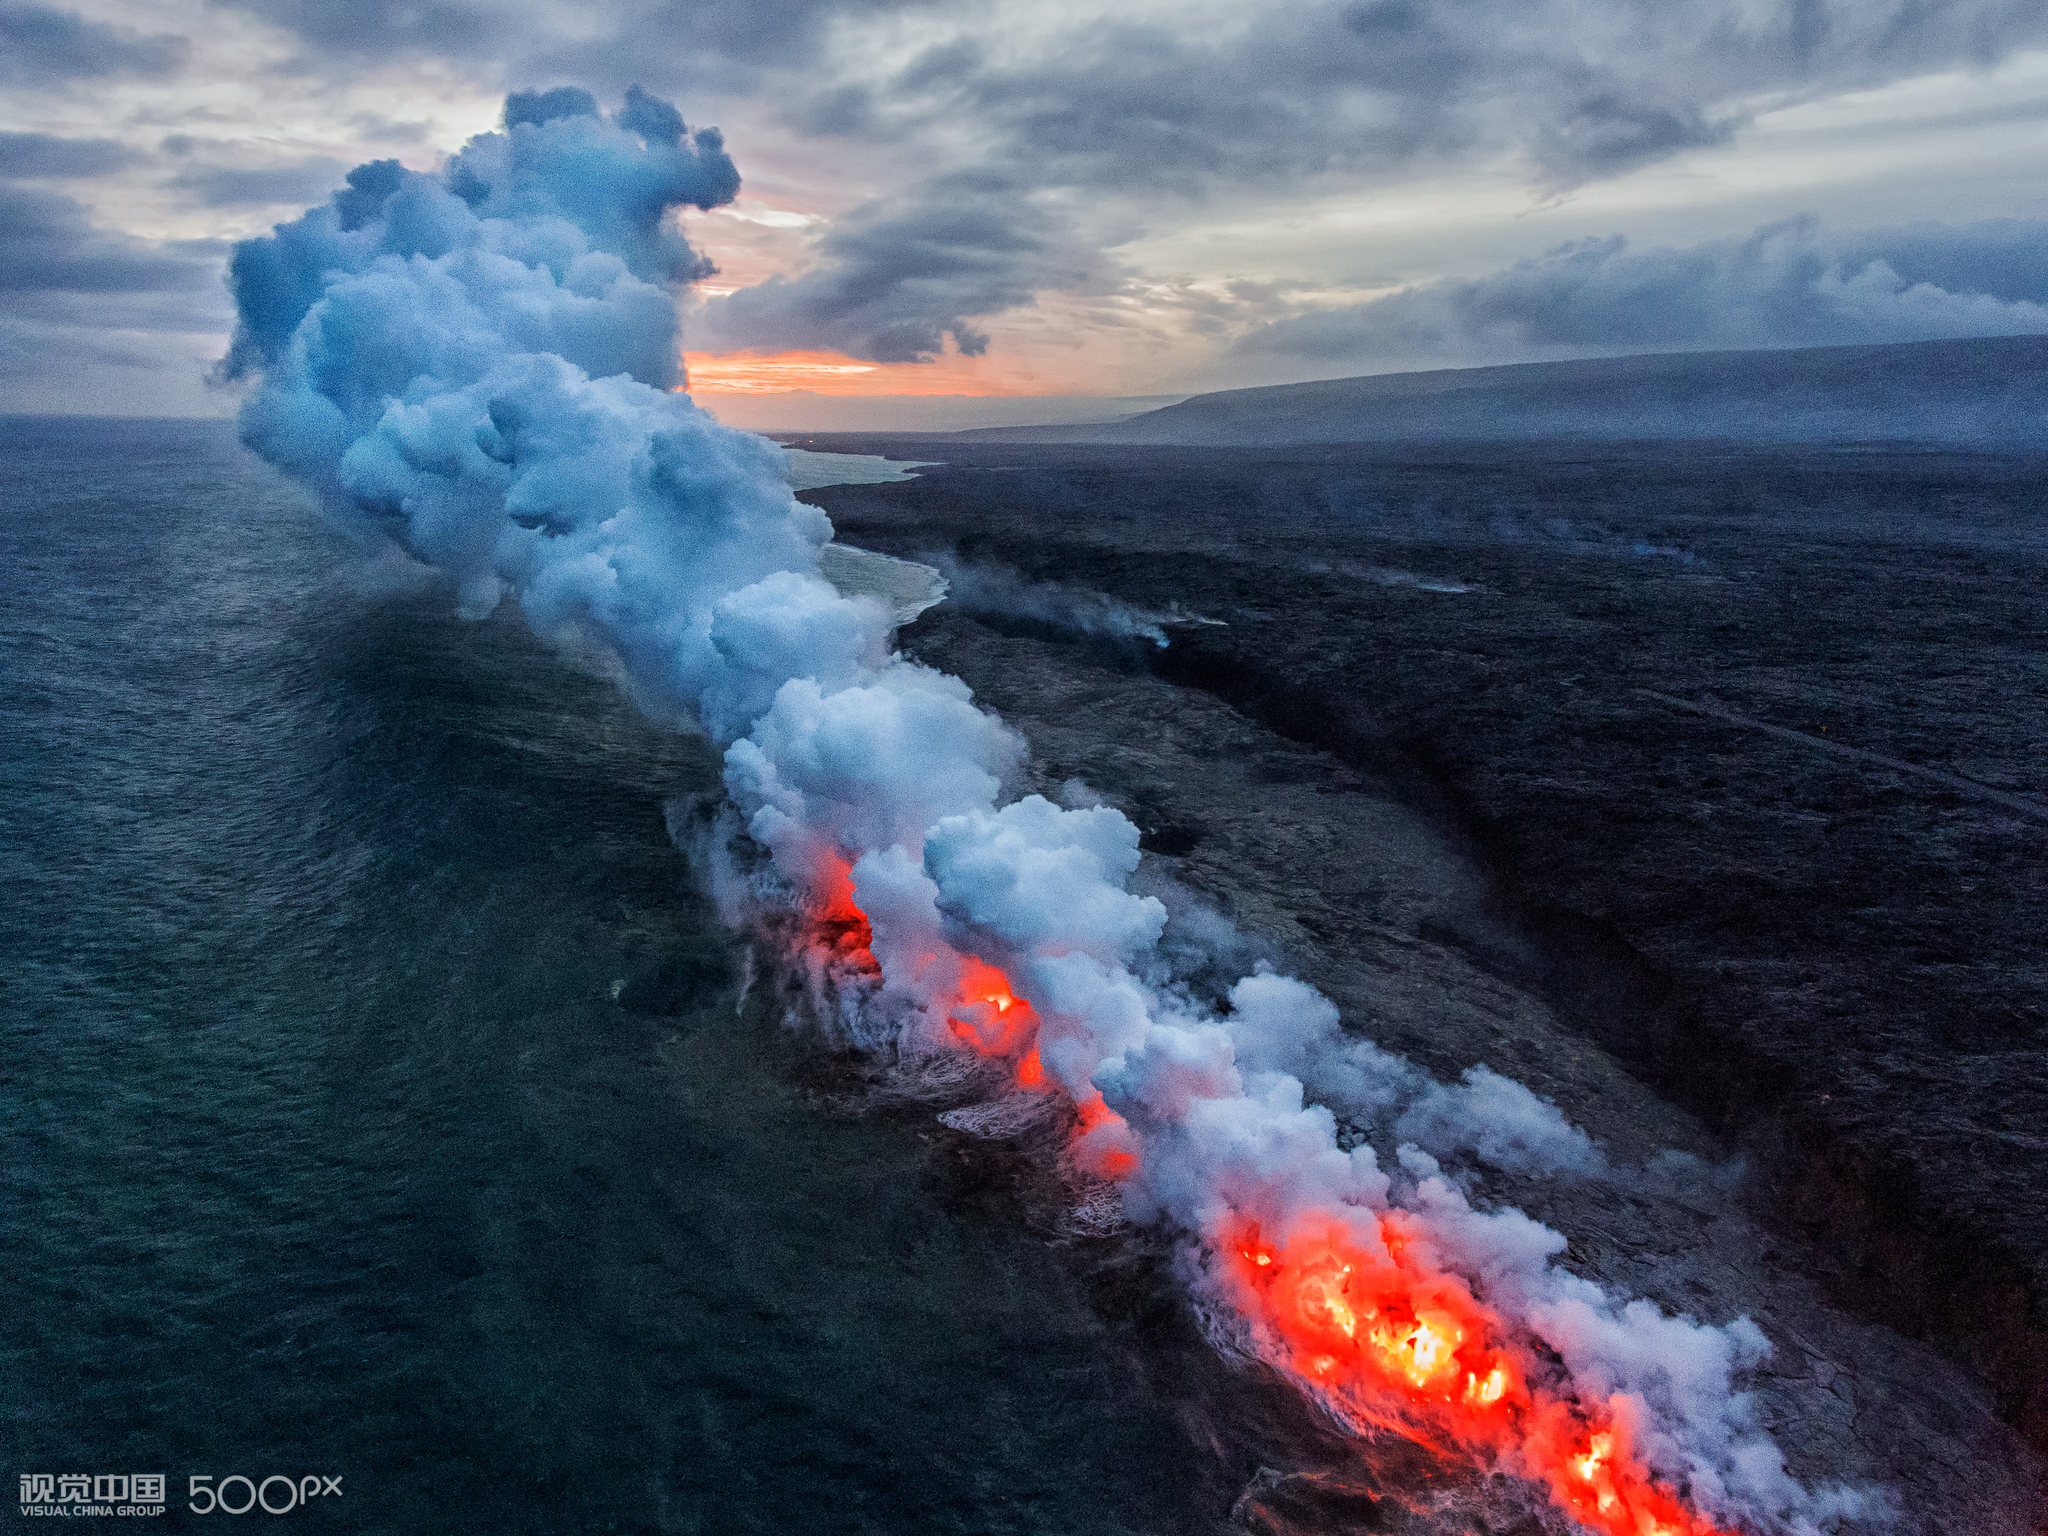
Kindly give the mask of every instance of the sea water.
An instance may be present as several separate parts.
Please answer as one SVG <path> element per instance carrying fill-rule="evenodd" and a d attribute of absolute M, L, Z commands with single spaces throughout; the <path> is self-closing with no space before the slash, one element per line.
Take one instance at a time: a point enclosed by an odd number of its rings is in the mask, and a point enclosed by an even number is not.
<path fill-rule="evenodd" d="M 535 643 L 512 612 L 464 623 L 434 584 L 342 544 L 303 497 L 240 451 L 225 423 L 0 420 L 0 1102 L 0 1475 L 165 1475 L 168 1525 L 192 1526 L 190 1479 L 283 1503 L 283 1479 L 316 1481 L 293 1518 L 351 1532 L 1165 1532 L 1210 1527 L 1220 1516 L 1214 1462 L 1146 1391 L 1061 1250 L 1015 1223 L 1000 1198 L 961 1201 L 938 1176 L 928 1119 L 837 1112 L 806 1084 L 824 1048 L 765 1007 L 736 1008 L 740 941 L 716 925 L 664 830 L 664 801 L 717 788 L 713 753 L 637 718 L 604 679 Z"/>

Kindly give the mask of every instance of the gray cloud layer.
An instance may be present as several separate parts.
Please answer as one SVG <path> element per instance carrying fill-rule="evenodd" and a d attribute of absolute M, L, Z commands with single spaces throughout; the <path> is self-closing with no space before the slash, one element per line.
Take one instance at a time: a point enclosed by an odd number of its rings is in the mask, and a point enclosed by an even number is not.
<path fill-rule="evenodd" d="M 1479 278 L 1421 284 L 1360 305 L 1302 313 L 1261 326 L 1236 343 L 1239 354 L 1289 358 L 1325 371 L 1333 365 L 1372 369 L 1667 350 L 1848 344 L 1980 335 L 2048 333 L 2048 221 L 2001 220 L 1963 225 L 1920 224 L 1892 230 L 1834 231 L 1805 218 L 1764 227 L 1745 238 L 1686 247 L 1635 249 L 1620 237 L 1574 244 Z"/>
<path fill-rule="evenodd" d="M 883 0 L 618 0 L 578 7 L 572 23 L 562 7 L 537 0 L 364 0 L 344 7 L 327 0 L 218 0 L 294 33 L 308 45 L 309 56 L 331 66 L 337 55 L 367 63 L 404 55 L 502 66 L 516 83 L 568 78 L 608 95 L 640 81 L 668 93 L 710 80 L 730 88 L 735 68 L 796 63 L 813 57 L 835 17 L 919 8 Z"/>
<path fill-rule="evenodd" d="M 1028 188 L 988 175 L 956 175 L 925 185 L 909 205 L 878 204 L 854 211 L 817 242 L 818 266 L 796 278 L 777 277 L 706 305 L 691 330 L 693 346 L 717 349 L 832 350 L 879 362 L 925 361 L 939 354 L 948 335 L 961 355 L 981 355 L 989 338 L 973 324 L 978 318 L 1032 304 L 1039 291 L 1097 292 L 1111 280 L 1109 262 L 1074 236 L 1057 216 L 1026 201 Z"/>
<path fill-rule="evenodd" d="M 0 386 L 45 387 L 48 398 L 72 408 L 129 408 L 166 395 L 186 410 L 201 404 L 196 381 L 227 322 L 227 297 L 220 276 L 224 241 L 148 241 L 96 226 L 81 203 L 33 182 L 101 179 L 162 164 L 156 156 L 108 138 L 74 138 L 35 132 L 0 132 L 0 290 L 7 298 L 0 320 Z M 323 157 L 271 169 L 189 164 L 166 185 L 184 191 L 202 206 L 303 205 L 339 184 L 344 163 Z M 134 63 L 126 38 L 106 39 L 79 22 L 74 26 L 45 25 L 46 33 L 114 48 L 112 64 Z M 85 63 L 109 63 L 109 56 L 87 52 Z M 146 63 L 156 55 L 139 43 Z"/>
<path fill-rule="evenodd" d="M 1035 64 L 985 63 L 971 43 L 938 48 L 891 86 L 890 105 L 968 114 L 1006 134 L 1011 158 L 1065 184 L 1157 185 L 1163 177 L 1194 186 L 1216 178 L 1250 180 L 1401 163 L 1421 154 L 1520 149 L 1545 185 L 1570 186 L 1729 136 L 1743 121 L 1744 102 L 1761 95 L 1836 90 L 1959 65 L 1983 65 L 2048 38 L 2048 10 L 2030 0 L 1799 0 L 1765 8 L 1735 0 L 1538 0 L 1506 8 L 1491 0 L 1321 0 L 1245 9 L 1236 25 L 1183 27 L 1104 20 L 1076 26 L 1054 54 Z"/>
<path fill-rule="evenodd" d="M 195 255 L 95 228 L 75 200 L 45 191 L 0 185 L 0 289 L 13 295 L 54 294 L 97 295 L 196 291 L 218 283 L 218 264 L 210 255 Z"/>
<path fill-rule="evenodd" d="M 59 79 L 81 79 L 123 74 L 162 75 L 177 69 L 190 51 L 185 39 L 169 35 L 146 35 L 133 30 L 86 20 L 70 12 L 19 0 L 0 0 L 0 83 L 37 86 Z"/>
<path fill-rule="evenodd" d="M 990 57 L 971 23 L 947 37 L 953 18 L 934 5 L 891 0 L 622 0 L 579 8 L 572 25 L 560 7 L 524 0 L 370 0 L 344 7 L 317 0 L 221 0 L 294 32 L 321 59 L 427 56 L 502 64 L 516 80 L 566 76 L 605 90 L 639 78 L 663 87 L 731 81 L 731 67 L 812 60 L 835 22 L 883 15 L 927 19 L 936 42 L 890 81 L 836 77 L 829 64 L 785 83 L 788 116 L 810 129 L 866 136 L 952 123 L 993 141 L 1001 172 L 1047 186 L 1201 186 L 1220 180 L 1263 180 L 1463 150 L 1521 149 L 1545 184 L 1568 186 L 1726 137 L 1742 124 L 1742 102 L 1759 95 L 1850 88 L 1946 67 L 1989 64 L 2048 37 L 2048 11 L 2035 0 L 1794 0 L 1762 7 L 1745 0 L 1534 0 L 1508 8 L 1488 0 L 1268 0 L 1222 20 L 1077 19 L 1040 57 Z"/>
<path fill-rule="evenodd" d="M 61 403 L 66 409 L 144 410 L 164 397 L 146 381 L 174 368 L 195 382 L 206 344 L 192 334 L 225 330 L 227 302 L 219 277 L 223 248 L 207 243 L 170 246 L 96 228 L 76 201 L 47 191 L 0 183 L 0 382 L 19 404 Z M 177 390 L 189 409 L 194 385 Z"/>
<path fill-rule="evenodd" d="M 32 132 L 0 132 L 0 178 L 16 179 L 97 177 L 128 166 L 137 156 L 117 141 L 103 138 L 79 139 Z"/>
<path fill-rule="evenodd" d="M 172 179 L 171 185 L 190 191 L 201 205 L 209 208 L 288 205 L 296 209 L 319 201 L 340 186 L 349 167 L 344 162 L 328 157 L 315 157 L 282 166 L 254 168 L 227 166 L 202 167 L 185 170 Z"/>
<path fill-rule="evenodd" d="M 1349 188 L 1433 167 L 1520 160 L 1532 189 L 1557 192 L 1738 135 L 1758 104 L 1840 92 L 1944 69 L 1987 65 L 2048 41 L 2048 7 L 2035 0 L 1527 0 L 1272 0 L 1161 22 L 1105 6 L 1043 33 L 1003 27 L 984 13 L 894 0 L 602 0 L 572 12 L 551 0 L 214 0 L 283 28 L 303 46 L 294 68 L 330 88 L 402 60 L 436 59 L 471 77 L 616 89 L 631 79 L 765 102 L 786 128 L 835 140 L 822 166 L 874 151 L 920 164 L 921 178 L 836 220 L 816 241 L 808 267 L 704 306 L 692 342 L 713 349 L 830 349 L 881 362 L 985 350 L 991 320 L 1052 292 L 1104 295 L 1124 278 L 1116 249 L 1155 219 L 1198 216 L 1242 191 Z M 1242 333 L 1240 356 L 1364 367 L 1696 345 L 1779 345 L 2026 329 L 2042 294 L 2021 251 L 2031 232 L 1893 231 L 1879 249 L 1800 225 L 1684 252 L 1586 244 L 1465 284 L 1436 284 L 1348 310 L 1292 314 L 1280 283 L 1264 305 L 1190 290 L 1185 324 L 1197 334 Z M 182 38 L 94 21 L 32 0 L 0 0 L 0 80 L 42 86 L 126 76 L 176 77 L 193 50 Z M 166 186 L 200 208 L 242 209 L 316 202 L 344 168 L 334 159 L 248 165 L 255 139 L 199 141 L 179 132 L 161 146 L 182 161 Z M 12 202 L 0 211 L 0 241 L 50 249 L 55 273 L 157 263 L 165 314 L 200 257 L 88 230 L 74 206 Z M 0 182 L 147 173 L 156 156 L 106 139 L 0 133 Z M 891 73 L 868 47 L 829 47 L 835 29 L 881 18 L 930 44 Z"/>
<path fill-rule="evenodd" d="M 1232 25 L 1181 27 L 1106 19 L 1075 24 L 1056 52 L 1036 62 L 992 61 L 970 35 L 937 44 L 890 82 L 806 91 L 789 115 L 809 131 L 880 137 L 942 133 L 944 124 L 970 124 L 989 146 L 983 167 L 1027 198 L 1033 191 L 1202 196 L 1226 186 L 1270 187 L 1336 173 L 1371 175 L 1431 161 L 1518 153 L 1536 187 L 1559 191 L 1732 137 L 1756 97 L 1832 91 L 1950 66 L 1986 64 L 2048 37 L 2048 9 L 2031 0 L 1807 0 L 1762 10 L 1735 0 L 1544 0 L 1507 10 L 1487 0 L 1326 0 L 1248 10 Z M 726 302 L 715 328 L 730 346 L 833 346 L 876 360 L 930 355 L 935 337 L 1026 302 L 1071 263 L 1046 264 L 1035 241 L 984 242 L 969 273 L 933 273 L 928 232 L 945 211 L 926 191 L 904 209 L 869 210 L 821 241 L 812 273 Z"/>

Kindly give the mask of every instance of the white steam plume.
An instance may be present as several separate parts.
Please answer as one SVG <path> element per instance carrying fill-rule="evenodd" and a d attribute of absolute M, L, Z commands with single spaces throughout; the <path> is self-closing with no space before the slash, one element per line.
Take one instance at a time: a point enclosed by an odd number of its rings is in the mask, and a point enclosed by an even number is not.
<path fill-rule="evenodd" d="M 1163 650 L 1169 643 L 1166 625 L 1191 621 L 1178 613 L 1160 614 L 1132 607 L 1103 593 L 1031 579 L 1002 564 L 963 561 L 947 551 L 923 557 L 946 577 L 949 602 L 975 616 L 1028 621 L 1059 633 L 1130 642 L 1143 641 Z"/>
<path fill-rule="evenodd" d="M 333 202 L 238 248 L 232 268 L 241 321 L 224 373 L 257 381 L 241 420 L 249 445 L 314 488 L 341 521 L 391 538 L 444 574 L 471 615 L 513 596 L 538 634 L 609 651 L 638 703 L 662 719 L 694 722 L 723 746 L 730 798 L 801 904 L 828 916 L 857 903 L 880 979 L 863 993 L 867 1032 L 909 1051 L 1006 1050 L 1077 1108 L 1076 1162 L 1121 1182 L 1131 1217 L 1168 1222 L 1189 1238 L 1196 1284 L 1224 1327 L 1276 1359 L 1296 1356 L 1223 1271 L 1247 1231 L 1282 1254 L 1333 1233 L 1362 1261 L 1429 1276 L 1430 1295 L 1477 1294 L 1519 1361 L 1538 1338 L 1563 1358 L 1568 1379 L 1545 1386 L 1524 1415 L 1619 1433 L 1656 1475 L 1717 1517 L 1779 1532 L 1813 1531 L 1846 1507 L 1795 1486 L 1731 1377 L 1769 1348 L 1747 1320 L 1717 1330 L 1616 1300 L 1552 1265 L 1564 1241 L 1515 1210 L 1475 1210 L 1419 1144 L 1384 1169 L 1368 1144 L 1343 1150 L 1331 1109 L 1304 1101 L 1304 1083 L 1410 1141 L 1527 1168 L 1584 1169 L 1591 1144 L 1527 1091 L 1483 1070 L 1448 1088 L 1339 1031 L 1336 1009 L 1306 984 L 1264 970 L 1237 983 L 1227 1010 L 1206 1009 L 1152 982 L 1167 909 L 1128 887 L 1139 861 L 1138 830 L 1116 810 L 1013 797 L 1025 747 L 956 680 L 892 654 L 889 615 L 876 599 L 842 597 L 817 572 L 829 521 L 790 493 L 779 448 L 715 422 L 673 389 L 679 350 L 672 287 L 703 272 L 668 213 L 730 200 L 739 182 L 715 132 L 688 132 L 674 109 L 635 90 L 610 120 L 580 90 L 511 97 L 504 131 L 477 136 L 435 176 L 385 162 L 359 168 Z M 1012 986 L 1036 1034 L 1012 1038 Z M 1356 1394 L 1329 1391 L 1332 1406 L 1371 1420 Z M 1510 1444 L 1503 1458 L 1532 1477 L 1543 1469 Z"/>

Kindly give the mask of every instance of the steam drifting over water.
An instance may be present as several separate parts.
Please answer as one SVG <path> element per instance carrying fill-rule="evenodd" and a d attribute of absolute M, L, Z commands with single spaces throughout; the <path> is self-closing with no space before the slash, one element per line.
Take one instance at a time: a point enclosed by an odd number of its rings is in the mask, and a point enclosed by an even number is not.
<path fill-rule="evenodd" d="M 830 523 L 791 494 L 780 448 L 714 422 L 674 389 L 679 348 L 672 288 L 706 271 L 668 214 L 731 200 L 739 180 L 718 136 L 636 89 L 610 119 L 580 90 L 510 97 L 503 132 L 481 135 L 432 177 L 384 161 L 358 168 L 332 202 L 237 250 L 232 269 L 241 321 L 223 373 L 257 381 L 242 420 L 247 443 L 317 491 L 339 523 L 434 566 L 474 616 L 511 597 L 541 636 L 608 657 L 640 706 L 721 746 L 732 813 L 762 868 L 728 880 L 728 906 L 794 938 L 825 1015 L 854 1039 L 920 1061 L 984 1060 L 1007 1080 L 1001 1099 L 1065 1120 L 1070 1164 L 1135 1222 L 1162 1224 L 1185 1240 L 1185 1274 L 1220 1343 L 1259 1354 L 1348 1421 L 1483 1457 L 1535 1483 L 1598 1532 L 1815 1531 L 1868 1506 L 1863 1496 L 1798 1487 L 1734 1380 L 1770 1346 L 1747 1320 L 1715 1329 L 1617 1300 L 1552 1264 L 1565 1240 L 1516 1211 L 1475 1209 L 1452 1174 L 1484 1164 L 1572 1178 L 1597 1171 L 1598 1150 L 1527 1089 L 1480 1068 L 1449 1086 L 1341 1031 L 1335 1008 L 1304 983 L 1263 968 L 1210 997 L 1170 960 L 1165 906 L 1132 890 L 1139 832 L 1118 810 L 1015 794 L 1026 747 L 957 681 L 892 652 L 892 607 L 874 594 L 842 595 L 819 571 Z M 1377 1136 L 1346 1146 L 1332 1107 Z M 1384 1167 L 1372 1139 L 1399 1149 Z"/>

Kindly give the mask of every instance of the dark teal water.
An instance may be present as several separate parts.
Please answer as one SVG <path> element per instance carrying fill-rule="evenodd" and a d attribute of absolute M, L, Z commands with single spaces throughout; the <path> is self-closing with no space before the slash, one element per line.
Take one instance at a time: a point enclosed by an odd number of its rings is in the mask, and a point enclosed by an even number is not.
<path fill-rule="evenodd" d="M 662 828 L 662 798 L 716 781 L 705 752 L 652 729 L 505 619 L 463 625 L 433 593 L 367 591 L 299 493 L 244 456 L 218 424 L 0 421 L 0 1055 L 0 1476 L 141 1471 L 169 1474 L 172 1513 L 145 1528 L 206 1526 L 183 1510 L 187 1476 L 339 1474 L 344 1493 L 281 1519 L 355 1532 L 1099 1532 L 1193 1530 L 1223 1514 L 1218 1466 L 1134 1379 L 1122 1323 L 1098 1313 L 1068 1257 L 1005 1219 L 1001 1201 L 952 1198 L 916 1119 L 827 1113 L 801 1085 L 811 1045 L 734 1003 L 732 940 L 711 924 Z"/>

